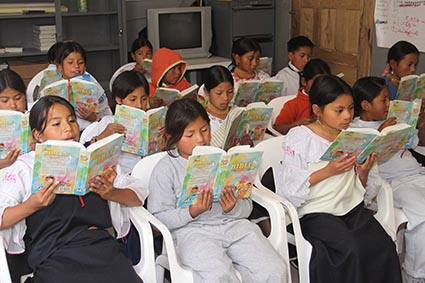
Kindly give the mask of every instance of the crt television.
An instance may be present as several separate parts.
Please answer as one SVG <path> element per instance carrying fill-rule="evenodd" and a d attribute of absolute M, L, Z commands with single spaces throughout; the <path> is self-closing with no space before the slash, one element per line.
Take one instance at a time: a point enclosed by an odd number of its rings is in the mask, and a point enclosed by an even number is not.
<path fill-rule="evenodd" d="M 164 47 L 175 50 L 184 58 L 193 58 L 210 57 L 209 51 L 212 40 L 211 13 L 211 7 L 180 7 L 176 8 L 169 8 L 147 9 L 147 17 L 148 39 L 152 44 L 154 50 Z"/>

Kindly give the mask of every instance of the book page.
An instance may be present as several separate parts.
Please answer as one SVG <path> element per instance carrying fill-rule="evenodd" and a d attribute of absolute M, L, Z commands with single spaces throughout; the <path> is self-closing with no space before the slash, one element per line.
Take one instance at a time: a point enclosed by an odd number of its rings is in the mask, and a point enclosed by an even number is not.
<path fill-rule="evenodd" d="M 17 148 L 21 148 L 21 123 L 22 113 L 15 111 L 0 110 L 0 159 L 4 159 L 9 153 L 12 149 Z"/>
<path fill-rule="evenodd" d="M 168 106 L 173 102 L 176 100 L 180 92 L 178 90 L 169 88 L 168 88 L 161 87 L 156 89 L 154 96 L 155 97 L 163 100 L 163 105 Z"/>
<path fill-rule="evenodd" d="M 161 108 L 156 108 L 154 112 L 148 112 L 150 115 L 145 116 L 142 122 L 143 126 L 142 135 L 142 144 L 138 154 L 142 156 L 150 155 L 163 150 L 164 148 L 163 131 L 165 124 L 165 119 L 167 111 L 167 107 L 159 107 Z"/>
<path fill-rule="evenodd" d="M 251 80 L 247 81 L 243 81 L 238 84 L 237 87 L 236 93 L 233 100 L 234 102 L 233 104 L 237 106 L 244 107 L 253 102 L 255 102 L 256 93 L 261 83 L 260 81 L 256 80 Z"/>
<path fill-rule="evenodd" d="M 398 100 L 411 101 L 413 97 L 413 93 L 415 88 L 418 77 L 417 75 L 409 75 L 404 77 L 400 80 L 400 81 L 398 89 L 396 96 L 396 100 Z"/>
<path fill-rule="evenodd" d="M 134 154 L 138 154 L 141 147 L 142 126 L 142 122 L 144 115 L 144 111 L 134 108 L 123 105 L 117 105 L 116 108 L 114 118 L 114 123 L 125 125 L 126 131 L 122 144 L 121 150 L 127 152 Z"/>
<path fill-rule="evenodd" d="M 261 101 L 267 104 L 269 102 L 273 99 L 282 95 L 283 85 L 284 87 L 284 83 L 283 81 L 271 80 L 266 80 L 262 82 L 257 91 L 255 101 Z"/>
<path fill-rule="evenodd" d="M 79 79 L 71 79 L 71 95 L 70 93 L 71 99 L 71 104 L 77 109 L 78 106 L 89 110 L 98 114 L 99 110 L 99 105 L 98 88 L 96 84 L 94 83 Z"/>

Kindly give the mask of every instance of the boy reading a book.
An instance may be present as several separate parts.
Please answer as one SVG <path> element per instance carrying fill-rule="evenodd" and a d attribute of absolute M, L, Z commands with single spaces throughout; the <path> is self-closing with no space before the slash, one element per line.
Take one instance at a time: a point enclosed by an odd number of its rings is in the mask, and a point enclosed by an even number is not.
<path fill-rule="evenodd" d="M 383 162 L 379 162 L 379 172 L 382 177 L 390 183 L 393 189 L 393 195 L 395 207 L 401 208 L 407 217 L 408 221 L 404 236 L 405 236 L 406 253 L 403 264 L 402 262 L 404 282 L 409 283 L 421 283 L 425 282 L 425 248 L 421 239 L 425 232 L 425 168 L 418 163 L 412 155 L 410 151 L 405 150 L 401 150 L 389 159 Z M 384 79 L 376 77 L 365 77 L 359 79 L 353 86 L 354 97 L 356 114 L 359 115 L 353 121 L 353 126 L 360 127 L 366 127 L 381 130 L 389 126 L 394 125 L 397 121 L 393 118 L 387 119 L 389 104 L 389 92 Z M 422 113 L 418 120 L 416 132 L 414 136 L 413 147 L 425 144 L 425 117 Z"/>
<path fill-rule="evenodd" d="M 289 61 L 288 66 L 279 71 L 274 78 L 280 80 L 284 82 L 284 87 L 282 95 L 295 95 L 298 89 L 302 86 L 301 81 L 302 73 L 306 64 L 312 57 L 312 52 L 314 45 L 312 41 L 308 37 L 304 36 L 297 36 L 290 39 L 287 44 L 288 53 L 288 57 Z"/>
<path fill-rule="evenodd" d="M 401 283 L 399 260 L 392 240 L 370 212 L 364 206 L 365 198 L 369 199 L 375 196 L 383 182 L 374 166 L 376 154 L 371 154 L 363 164 L 356 163 L 356 156 L 345 153 L 334 161 L 321 161 L 320 158 L 341 131 L 347 128 L 352 120 L 354 112 L 353 98 L 351 87 L 340 78 L 330 75 L 324 75 L 317 78 L 311 87 L 309 95 L 312 108 L 317 119 L 315 123 L 292 128 L 287 134 L 283 145 L 284 155 L 282 166 L 277 178 L 276 193 L 289 200 L 297 209 L 303 234 L 313 247 L 310 263 L 310 282 L 322 282 L 333 283 L 396 282 Z"/>
<path fill-rule="evenodd" d="M 31 241 L 27 242 L 29 251 L 28 262 L 34 273 L 33 282 L 142 282 L 134 270 L 129 259 L 124 256 L 119 245 L 106 229 L 113 225 L 119 237 L 125 236 L 130 226 L 128 207 L 142 205 L 149 191 L 140 187 L 136 179 L 121 173 L 119 167 L 107 169 L 90 182 L 90 192 L 84 196 L 54 194 L 53 190 L 59 185 L 59 180 L 47 179 L 45 184 L 37 193 L 31 194 L 32 173 L 34 164 L 34 151 L 21 156 L 5 173 L 5 177 L 0 184 L 0 236 L 5 239 L 6 249 L 12 253 L 22 253 L 26 249 L 23 240 L 24 233 Z M 33 107 L 30 114 L 30 124 L 34 138 L 38 142 L 49 140 L 79 141 L 79 131 L 74 108 L 65 100 L 56 96 L 48 96 L 40 99 Z"/>
<path fill-rule="evenodd" d="M 21 77 L 15 72 L 9 69 L 5 69 L 0 71 L 0 110 L 11 110 L 18 111 L 25 114 L 27 108 L 27 104 L 25 94 L 26 88 L 24 83 Z M 19 148 L 15 148 L 10 151 L 4 159 L 0 159 L 0 170 L 9 166 L 15 162 L 20 152 Z"/>
<path fill-rule="evenodd" d="M 152 79 L 149 85 L 149 104 L 150 108 L 156 108 L 163 105 L 163 100 L 153 97 L 157 88 L 162 87 L 177 89 L 177 90 L 182 91 L 190 87 L 190 83 L 183 77 L 186 71 L 187 64 L 180 55 L 176 52 L 170 49 L 166 48 L 159 48 L 154 54 L 152 60 Z"/>
<path fill-rule="evenodd" d="M 240 282 L 235 273 L 235 267 L 240 272 L 243 282 L 285 282 L 287 275 L 283 272 L 285 264 L 256 225 L 245 219 L 249 214 L 252 208 L 251 198 L 236 198 L 232 189 L 226 188 L 222 193 L 218 202 L 212 202 L 212 190 L 201 190 L 196 203 L 190 206 L 182 207 L 176 206 L 181 192 L 188 159 L 196 145 L 209 145 L 210 135 L 209 118 L 203 106 L 193 99 L 180 99 L 171 104 L 167 113 L 165 130 L 167 155 L 162 158 L 153 169 L 149 184 L 151 196 L 148 202 L 148 209 L 167 226 L 173 235 L 182 264 L 192 269 L 194 274 L 194 282 Z"/>

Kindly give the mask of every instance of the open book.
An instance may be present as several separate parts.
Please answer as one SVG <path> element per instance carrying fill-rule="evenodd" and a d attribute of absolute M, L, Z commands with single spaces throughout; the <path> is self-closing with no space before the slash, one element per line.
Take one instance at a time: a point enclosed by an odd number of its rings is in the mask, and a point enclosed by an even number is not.
<path fill-rule="evenodd" d="M 149 81 L 151 80 L 152 74 L 152 60 L 147 58 L 146 58 L 141 62 L 140 67 L 141 67 L 147 72 L 145 73 L 144 74 L 145 78 Z"/>
<path fill-rule="evenodd" d="M 277 97 L 281 95 L 284 83 L 281 81 L 273 79 L 267 79 L 262 81 L 258 80 L 248 80 L 240 82 L 237 86 L 237 90 L 234 99 L 234 105 L 244 107 L 251 103 L 260 101 L 266 103 Z"/>
<path fill-rule="evenodd" d="M 380 162 L 388 159 L 398 150 L 405 148 L 412 126 L 403 123 L 390 126 L 385 128 L 380 132 L 375 129 L 367 128 L 349 128 L 342 131 L 332 143 L 321 157 L 320 159 L 327 161 L 333 160 L 345 153 L 356 156 L 357 156 L 357 163 L 363 163 L 372 152 L 375 152 Z"/>
<path fill-rule="evenodd" d="M 194 149 L 192 154 L 189 158 L 186 168 L 186 174 L 183 183 L 182 191 L 178 201 L 178 207 L 190 206 L 195 203 L 200 190 L 213 189 L 213 202 L 217 202 L 223 189 L 226 188 L 233 188 L 236 197 L 241 198 L 245 198 L 250 196 L 262 155 L 262 152 L 247 146 L 234 147 L 227 152 L 215 147 L 209 146 L 199 146 Z"/>
<path fill-rule="evenodd" d="M 396 96 L 396 99 L 399 100 L 411 101 L 415 99 L 420 98 L 421 99 L 425 97 L 425 72 L 424 74 L 418 75 L 408 75 L 401 78 Z"/>
<path fill-rule="evenodd" d="M 67 100 L 72 104 L 75 109 L 79 106 L 83 107 L 93 112 L 99 112 L 99 97 L 97 84 L 78 78 L 73 78 L 69 80 L 61 80 L 53 83 L 47 86 L 41 90 L 40 95 L 41 97 L 49 95 L 54 95 L 59 96 Z"/>
<path fill-rule="evenodd" d="M 43 75 L 41 79 L 39 89 L 42 90 L 47 86 L 51 84 L 61 80 L 62 79 L 62 75 L 61 73 L 54 64 L 49 64 L 49 66 L 44 70 L 43 71 Z"/>
<path fill-rule="evenodd" d="M 162 135 L 159 134 L 159 130 L 164 127 L 167 108 L 163 106 L 146 111 L 123 105 L 117 105 L 115 110 L 114 123 L 123 124 L 126 128 L 126 133 L 122 145 L 121 150 L 124 151 L 142 156 L 150 155 L 163 149 Z"/>
<path fill-rule="evenodd" d="M 8 110 L 0 110 L 0 159 L 4 159 L 9 153 L 12 149 L 16 148 L 20 148 L 22 154 L 31 151 L 31 147 L 30 147 L 33 142 L 32 136 L 29 124 L 29 112 L 24 114 L 18 111 Z"/>
<path fill-rule="evenodd" d="M 86 148 L 81 144 L 75 141 L 49 140 L 41 144 L 37 144 L 35 154 L 35 161 L 33 171 L 32 187 L 31 192 L 34 193 L 44 186 L 46 182 L 50 177 L 60 182 L 54 193 L 59 194 L 67 194 L 84 195 L 89 192 L 89 182 L 98 175 L 103 173 L 105 169 L 112 167 L 117 165 L 123 136 L 120 134 L 114 134 L 110 136 L 94 143 Z"/>
<path fill-rule="evenodd" d="M 232 120 L 232 116 L 235 118 L 229 123 L 225 123 L 229 126 L 226 127 L 225 134 L 226 138 L 223 149 L 227 150 L 229 148 L 234 140 L 242 138 L 246 134 L 248 134 L 253 142 L 256 141 L 263 140 L 267 126 L 271 118 L 273 108 L 268 106 L 263 102 L 257 102 L 249 104 L 247 107 L 240 107 L 231 110 L 235 112 L 235 115 L 227 116 Z"/>
<path fill-rule="evenodd" d="M 175 89 L 170 88 L 162 87 L 157 88 L 155 92 L 153 97 L 159 98 L 163 100 L 163 105 L 168 106 L 173 102 L 178 99 L 180 99 L 188 95 L 193 94 L 195 98 L 196 92 L 199 87 L 196 83 L 190 87 L 182 91 Z"/>
<path fill-rule="evenodd" d="M 406 146 L 406 148 L 411 148 L 413 144 L 413 138 L 415 134 L 415 131 L 420 112 L 422 103 L 422 99 L 416 99 L 412 101 L 394 100 L 390 102 L 387 118 L 396 117 L 396 123 L 405 123 L 412 126 Z"/>
<path fill-rule="evenodd" d="M 257 69 L 262 71 L 266 73 L 271 76 L 272 71 L 272 67 L 273 59 L 272 57 L 260 57 L 259 61 L 259 65 L 258 65 Z"/>

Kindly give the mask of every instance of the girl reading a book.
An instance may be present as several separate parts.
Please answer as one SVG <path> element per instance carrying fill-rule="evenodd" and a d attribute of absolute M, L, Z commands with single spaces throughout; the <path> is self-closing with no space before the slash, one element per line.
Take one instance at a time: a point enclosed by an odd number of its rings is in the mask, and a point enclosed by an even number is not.
<path fill-rule="evenodd" d="M 261 48 L 259 44 L 252 39 L 243 37 L 235 41 L 232 46 L 232 64 L 231 70 L 234 81 L 237 83 L 244 80 L 260 80 L 265 79 L 271 77 L 266 73 L 257 69 L 261 55 Z"/>
<path fill-rule="evenodd" d="M 302 87 L 298 89 L 297 96 L 293 99 L 290 100 L 285 103 L 275 121 L 273 127 L 282 134 L 285 135 L 293 127 L 310 123 L 312 118 L 311 111 L 311 107 L 308 94 L 314 81 L 318 76 L 331 73 L 329 65 L 321 59 L 312 59 L 305 65 L 301 80 Z"/>
<path fill-rule="evenodd" d="M 26 89 L 25 84 L 20 76 L 15 72 L 9 69 L 5 69 L 0 71 L 0 110 L 12 110 L 21 112 L 25 113 L 27 108 L 26 95 L 25 97 Z M 9 152 L 9 153 L 4 159 L 0 159 L 0 169 L 6 168 L 15 162 L 20 152 L 19 148 L 15 148 Z"/>
<path fill-rule="evenodd" d="M 146 78 L 149 82 L 151 79 L 151 74 L 147 72 L 148 71 L 144 69 L 142 64 L 145 59 L 152 59 L 153 55 L 153 49 L 152 45 L 146 38 L 142 37 L 139 37 L 133 41 L 131 48 L 131 56 L 135 63 L 134 69 L 137 71 L 141 72 Z"/>
<path fill-rule="evenodd" d="M 150 108 L 155 108 L 159 107 L 163 105 L 162 99 L 156 98 L 154 96 L 156 89 L 160 87 L 163 87 L 175 89 L 182 91 L 190 87 L 190 83 L 184 78 L 185 71 L 186 73 L 187 64 L 180 55 L 176 52 L 170 49 L 166 48 L 159 48 L 154 54 L 152 60 L 152 79 L 150 83 L 149 98 L 149 104 Z"/>
<path fill-rule="evenodd" d="M 389 95 L 389 100 L 395 100 L 399 84 L 401 78 L 407 75 L 415 74 L 417 65 L 419 61 L 419 51 L 412 43 L 405 41 L 397 41 L 389 50 L 387 56 L 387 64 L 383 74 L 385 80 L 388 87 Z"/>
<path fill-rule="evenodd" d="M 108 104 L 108 100 L 104 90 L 100 84 L 96 80 L 93 76 L 86 72 L 86 53 L 84 49 L 79 43 L 73 41 L 64 42 L 59 48 L 56 55 L 56 61 L 58 68 L 62 74 L 62 78 L 66 80 L 76 77 L 96 83 L 98 87 L 98 96 L 99 112 L 95 113 L 84 107 L 79 106 L 76 110 L 79 125 L 81 130 L 85 129 L 90 123 L 97 121 L 104 116 L 111 115 L 112 112 Z"/>
<path fill-rule="evenodd" d="M 379 166 L 378 165 L 380 175 L 391 184 L 393 190 L 394 206 L 402 209 L 408 219 L 407 227 L 404 234 L 405 238 L 406 252 L 403 264 L 402 262 L 404 282 L 409 283 L 421 283 L 425 282 L 425 248 L 421 239 L 425 232 L 425 168 L 418 163 L 412 155 L 410 151 L 405 150 L 401 150 L 386 161 L 382 161 L 378 160 Z M 358 80 L 353 87 L 356 114 L 359 116 L 354 119 L 352 125 L 358 127 L 365 127 L 377 129 L 380 131 L 386 127 L 393 125 L 397 122 L 395 118 L 387 118 L 389 107 L 388 88 L 384 79 L 375 77 L 365 77 Z M 413 149 L 417 145 L 425 145 L 425 118 L 422 113 L 418 118 L 417 129 L 413 141 Z"/>
<path fill-rule="evenodd" d="M 285 153 L 281 170 L 277 179 L 276 193 L 287 199 L 297 207 L 303 234 L 313 247 L 310 263 L 310 282 L 355 282 L 359 283 L 370 282 L 401 282 L 400 268 L 394 243 L 374 217 L 364 206 L 365 198 L 369 199 L 375 196 L 383 183 L 374 164 L 376 160 L 376 154 L 371 154 L 363 164 L 356 163 L 356 156 L 345 154 L 333 161 L 321 161 L 320 158 L 341 131 L 348 127 L 353 118 L 354 110 L 352 91 L 349 85 L 340 78 L 330 75 L 324 75 L 316 78 L 309 93 L 312 110 L 317 118 L 316 122 L 292 128 L 286 136 L 284 147 Z"/>
<path fill-rule="evenodd" d="M 4 238 L 7 251 L 11 253 L 22 253 L 27 248 L 29 252 L 28 263 L 34 273 L 33 282 L 142 282 L 134 270 L 129 259 L 124 256 L 119 245 L 106 229 L 113 226 L 121 238 L 129 230 L 129 214 L 128 207 L 141 205 L 148 194 L 147 190 L 139 186 L 137 180 L 120 172 L 120 168 L 110 168 L 100 173 L 91 183 L 90 192 L 84 196 L 54 194 L 54 190 L 60 182 L 49 177 L 39 192 L 31 194 L 32 174 L 34 163 L 34 151 L 19 157 L 15 163 L 8 168 L 0 185 L 0 236 Z M 35 141 L 57 140 L 78 141 L 80 132 L 74 108 L 65 100 L 56 96 L 47 96 L 40 99 L 33 107 L 30 114 L 30 124 Z M 26 247 L 23 239 L 24 233 L 29 240 Z"/>
<path fill-rule="evenodd" d="M 139 72 L 134 70 L 130 71 L 125 71 L 118 75 L 113 84 L 112 89 L 112 96 L 118 105 L 125 105 L 146 111 L 147 109 L 149 88 L 148 83 L 143 75 Z M 104 117 L 98 122 L 96 127 L 90 127 L 89 132 L 84 134 L 86 140 L 81 140 L 86 146 L 97 141 L 116 133 L 125 134 L 126 129 L 124 125 L 114 123 L 114 115 L 109 115 Z M 125 173 L 130 174 L 134 166 L 141 158 L 140 156 L 125 152 L 121 152 L 119 160 L 119 163 Z"/>
<path fill-rule="evenodd" d="M 251 198 L 237 199 L 231 189 L 224 190 L 218 203 L 212 201 L 212 190 L 200 190 L 196 204 L 185 207 L 177 207 L 178 199 L 181 193 L 183 181 L 185 175 L 187 160 L 195 147 L 209 145 L 210 137 L 209 117 L 202 105 L 193 99 L 181 99 L 172 103 L 167 111 L 165 131 L 167 155 L 162 158 L 153 169 L 149 186 L 151 193 L 148 203 L 148 209 L 166 225 L 173 235 L 182 264 L 192 269 L 194 273 L 194 282 L 240 282 L 236 277 L 234 267 L 238 268 L 244 282 L 285 282 L 284 263 L 257 226 L 245 219 L 250 214 L 252 207 Z"/>

